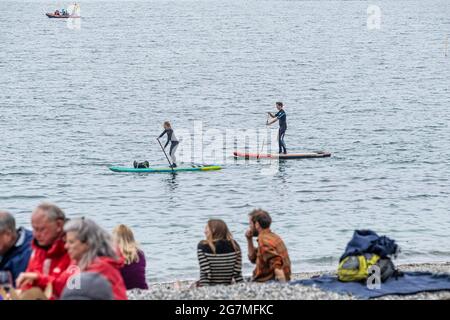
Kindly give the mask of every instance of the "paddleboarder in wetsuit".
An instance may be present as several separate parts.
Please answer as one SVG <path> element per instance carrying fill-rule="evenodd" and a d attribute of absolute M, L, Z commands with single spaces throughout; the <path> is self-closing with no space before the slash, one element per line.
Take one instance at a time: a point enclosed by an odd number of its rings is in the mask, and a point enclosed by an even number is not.
<path fill-rule="evenodd" d="M 158 139 L 162 137 L 166 134 L 167 134 L 167 141 L 164 147 L 164 149 L 166 148 L 170 141 L 170 144 L 171 142 L 169 154 L 171 158 L 173 164 L 169 166 L 173 168 L 177 167 L 175 153 L 179 143 L 178 139 L 175 137 L 172 127 L 171 129 L 171 125 L 167 120 L 163 125 L 164 129 L 165 129 L 158 138 Z"/>
<path fill-rule="evenodd" d="M 268 120 L 267 125 L 270 125 L 274 123 L 278 120 L 279 122 L 278 143 L 279 145 L 279 154 L 283 153 L 285 154 L 287 153 L 286 146 L 285 141 L 284 143 L 284 138 L 287 127 L 286 118 L 286 114 L 283 108 L 283 103 L 281 102 L 276 102 L 276 107 L 278 111 L 275 115 L 270 112 L 268 112 L 269 116 L 274 119 L 269 122 Z"/>

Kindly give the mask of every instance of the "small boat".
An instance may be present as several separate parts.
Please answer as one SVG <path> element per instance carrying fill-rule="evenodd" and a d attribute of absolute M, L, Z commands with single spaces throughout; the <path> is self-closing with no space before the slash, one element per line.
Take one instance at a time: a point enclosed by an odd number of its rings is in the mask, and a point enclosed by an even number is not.
<path fill-rule="evenodd" d="M 247 159 L 281 159 L 285 160 L 292 159 L 318 158 L 330 157 L 331 153 L 324 151 L 316 151 L 303 153 L 281 154 L 266 154 L 248 153 L 244 152 L 234 151 L 233 154 L 236 159 L 242 158 Z"/>
<path fill-rule="evenodd" d="M 110 171 L 117 172 L 140 173 L 169 173 L 178 172 L 201 171 L 206 171 L 221 170 L 221 166 L 213 165 L 206 165 L 204 166 L 181 167 L 169 168 L 165 167 L 145 168 L 120 167 L 118 166 L 109 167 Z"/>
<path fill-rule="evenodd" d="M 46 13 L 46 16 L 49 18 L 57 18 L 62 19 L 67 18 L 65 19 L 70 18 L 81 18 L 80 16 L 70 15 L 65 15 L 50 13 Z"/>

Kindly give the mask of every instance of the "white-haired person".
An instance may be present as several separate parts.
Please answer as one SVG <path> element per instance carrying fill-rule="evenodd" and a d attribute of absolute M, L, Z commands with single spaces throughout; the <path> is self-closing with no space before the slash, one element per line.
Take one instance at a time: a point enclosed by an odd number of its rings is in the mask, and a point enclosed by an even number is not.
<path fill-rule="evenodd" d="M 127 298 L 125 285 L 120 270 L 124 264 L 124 259 L 114 247 L 112 239 L 108 232 L 107 232 L 90 219 L 79 218 L 68 221 L 63 228 L 66 234 L 66 249 L 76 268 L 76 273 L 68 271 L 66 273 L 67 281 L 76 284 L 76 277 L 79 273 L 92 272 L 97 273 L 104 277 L 111 285 L 113 292 L 114 300 L 126 300 Z"/>
<path fill-rule="evenodd" d="M 41 203 L 33 212 L 31 218 L 31 223 L 33 231 L 32 248 L 32 253 L 26 271 L 21 273 L 16 280 L 16 287 L 24 291 L 34 288 L 38 288 L 43 291 L 49 288 L 56 288 L 53 292 L 52 299 L 58 298 L 58 288 L 62 288 L 65 283 L 65 279 L 60 277 L 71 265 L 71 260 L 65 248 L 64 237 L 64 225 L 67 219 L 62 209 L 55 205 L 50 203 Z"/>

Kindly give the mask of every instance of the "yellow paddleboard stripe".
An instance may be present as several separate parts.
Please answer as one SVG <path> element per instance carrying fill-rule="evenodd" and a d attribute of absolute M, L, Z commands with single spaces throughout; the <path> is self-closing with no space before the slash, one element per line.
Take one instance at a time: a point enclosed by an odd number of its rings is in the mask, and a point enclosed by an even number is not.
<path fill-rule="evenodd" d="M 219 170 L 222 168 L 220 166 L 212 166 L 208 167 L 202 167 L 201 170 L 202 171 Z"/>

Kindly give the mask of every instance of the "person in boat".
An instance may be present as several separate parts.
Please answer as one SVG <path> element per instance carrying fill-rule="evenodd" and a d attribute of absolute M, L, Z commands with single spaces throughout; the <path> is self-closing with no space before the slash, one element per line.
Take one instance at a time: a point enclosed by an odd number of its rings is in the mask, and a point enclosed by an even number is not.
<path fill-rule="evenodd" d="M 177 167 L 175 153 L 179 143 L 178 139 L 175 137 L 174 132 L 169 121 L 165 121 L 163 125 L 164 129 L 164 131 L 159 135 L 158 140 L 166 134 L 167 134 L 167 141 L 164 147 L 164 149 L 168 146 L 169 142 L 171 144 L 170 147 L 169 155 L 171 159 L 172 163 L 170 166 L 172 168 Z"/>
<path fill-rule="evenodd" d="M 54 15 L 58 15 L 59 17 L 60 13 L 59 10 L 56 10 L 54 13 Z"/>
<path fill-rule="evenodd" d="M 278 120 L 279 122 L 278 143 L 279 145 L 279 154 L 283 153 L 285 154 L 287 153 L 286 146 L 284 139 L 285 133 L 287 129 L 286 117 L 286 113 L 283 108 L 283 103 L 281 102 L 276 102 L 276 107 L 278 111 L 275 115 L 274 113 L 268 112 L 268 114 L 272 119 L 273 120 L 267 122 L 267 125 L 270 125 L 274 123 Z"/>

